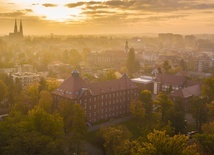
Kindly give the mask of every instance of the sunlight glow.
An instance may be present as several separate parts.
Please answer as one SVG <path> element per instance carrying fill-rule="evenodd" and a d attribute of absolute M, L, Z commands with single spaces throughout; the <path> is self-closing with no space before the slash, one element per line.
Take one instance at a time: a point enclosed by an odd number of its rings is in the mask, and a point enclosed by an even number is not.
<path fill-rule="evenodd" d="M 80 8 L 74 8 L 70 9 L 63 6 L 51 7 L 47 7 L 49 8 L 42 6 L 37 6 L 33 7 L 33 9 L 34 13 L 41 16 L 45 16 L 45 19 L 49 20 L 53 20 L 59 22 L 63 22 L 71 19 L 72 20 L 78 20 L 78 17 L 81 12 L 82 12 Z"/>

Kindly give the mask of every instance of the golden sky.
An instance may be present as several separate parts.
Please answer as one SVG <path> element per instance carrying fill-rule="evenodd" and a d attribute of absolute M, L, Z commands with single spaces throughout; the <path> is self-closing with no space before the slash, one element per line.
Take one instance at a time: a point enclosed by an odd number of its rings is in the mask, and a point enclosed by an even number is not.
<path fill-rule="evenodd" d="M 129 33 L 127 34 L 136 33 L 164 33 L 168 32 L 175 33 L 188 34 L 205 33 L 214 34 L 214 0 L 0 0 L 0 34 L 7 34 L 13 31 L 14 23 L 14 19 L 23 19 L 24 35 L 31 35 L 44 34 L 46 35 L 51 33 L 56 34 L 96 34 Z"/>

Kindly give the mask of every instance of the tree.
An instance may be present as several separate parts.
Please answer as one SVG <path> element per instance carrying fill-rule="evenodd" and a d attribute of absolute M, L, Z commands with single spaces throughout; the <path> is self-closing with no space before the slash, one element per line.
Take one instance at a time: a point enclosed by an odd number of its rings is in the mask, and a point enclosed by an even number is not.
<path fill-rule="evenodd" d="M 135 140 L 134 145 L 136 147 L 131 148 L 131 154 L 133 155 L 137 154 L 156 155 L 199 155 L 199 153 L 197 150 L 196 145 L 189 145 L 188 143 L 189 137 L 184 135 L 176 135 L 172 137 L 171 137 L 164 132 L 166 131 L 162 131 L 154 130 L 154 132 L 148 134 L 147 137 L 147 142 L 138 141 L 137 143 Z"/>
<path fill-rule="evenodd" d="M 200 146 L 203 154 L 209 155 L 213 155 L 214 153 L 214 134 L 197 134 L 197 135 L 193 137 L 196 139 Z"/>
<path fill-rule="evenodd" d="M 120 126 L 116 127 L 110 127 L 104 128 L 100 130 L 101 135 L 104 140 L 104 144 L 103 144 L 105 151 L 106 154 L 109 155 L 120 154 L 126 149 L 122 148 L 124 147 L 125 141 L 131 138 L 131 134 L 128 129 L 123 126 Z"/>
<path fill-rule="evenodd" d="M 183 71 L 187 71 L 187 63 L 182 59 L 181 58 L 180 65 Z"/>
<path fill-rule="evenodd" d="M 207 114 L 209 118 L 210 121 L 214 121 L 214 99 L 211 103 L 207 103 L 206 106 L 208 111 Z"/>
<path fill-rule="evenodd" d="M 146 111 L 143 104 L 140 100 L 136 100 L 138 101 L 132 101 L 130 105 L 130 110 L 132 114 L 132 115 L 135 119 L 139 119 L 140 120 L 144 118 L 145 117 L 145 113 Z"/>
<path fill-rule="evenodd" d="M 106 81 L 118 79 L 117 78 L 115 74 L 115 71 L 111 69 L 107 71 L 104 76 L 103 81 Z"/>
<path fill-rule="evenodd" d="M 75 104 L 72 106 L 73 114 L 72 121 L 71 136 L 73 141 L 76 145 L 76 151 L 78 155 L 79 153 L 79 147 L 80 143 L 84 138 L 87 131 L 87 128 L 85 120 L 86 120 L 85 113 L 83 109 L 80 105 L 81 104 Z"/>
<path fill-rule="evenodd" d="M 31 105 L 35 105 L 38 101 L 39 97 L 39 90 L 40 84 L 37 82 L 36 82 L 32 84 L 27 87 L 26 92 L 29 98 Z"/>
<path fill-rule="evenodd" d="M 214 134 L 214 122 L 208 122 L 210 123 L 206 123 L 202 125 L 202 129 L 203 133 L 210 134 Z"/>
<path fill-rule="evenodd" d="M 60 82 L 58 81 L 56 80 L 58 79 L 52 78 L 48 78 L 46 81 L 47 89 L 50 93 L 51 92 L 53 91 L 60 86 Z"/>
<path fill-rule="evenodd" d="M 51 113 L 53 109 L 53 99 L 51 93 L 47 92 L 49 91 L 44 90 L 40 92 L 40 98 L 38 104 L 39 107 L 43 109 L 48 113 Z"/>
<path fill-rule="evenodd" d="M 140 99 L 142 102 L 145 108 L 146 112 L 147 115 L 151 114 L 153 106 L 152 101 L 152 95 L 150 91 L 146 90 L 145 90 L 141 92 L 140 95 Z"/>
<path fill-rule="evenodd" d="M 1 79 L 0 82 L 0 104 L 3 100 L 3 98 L 4 100 L 7 95 L 8 93 L 7 87 L 3 81 Z"/>
<path fill-rule="evenodd" d="M 170 107 L 168 118 L 172 124 L 172 125 L 175 129 L 175 133 L 177 134 L 179 133 L 183 133 L 186 126 L 185 117 L 185 112 L 183 106 L 183 104 L 181 100 L 176 100 L 174 103 L 174 105 L 171 109 Z"/>
<path fill-rule="evenodd" d="M 207 110 L 205 100 L 202 98 L 197 97 L 193 97 L 191 101 L 192 109 L 191 107 L 193 116 L 195 119 L 196 127 L 199 132 L 201 132 L 201 128 L 202 124 L 206 122 Z"/>
<path fill-rule="evenodd" d="M 55 113 L 52 115 L 47 113 L 42 109 L 37 107 L 29 111 L 28 115 L 23 115 L 19 112 L 15 112 L 11 115 L 5 120 L 0 123 L 0 149 L 2 154 L 16 154 L 20 155 L 24 154 L 33 154 L 31 155 L 40 154 L 63 154 L 62 148 L 60 144 L 64 136 L 63 129 L 63 123 L 62 118 L 59 114 Z"/>
<path fill-rule="evenodd" d="M 168 60 L 165 60 L 163 63 L 163 68 L 167 74 L 168 72 L 169 74 L 170 68 L 171 70 L 171 65 L 170 65 Z"/>
<path fill-rule="evenodd" d="M 59 103 L 58 109 L 63 118 L 64 126 L 64 131 L 67 136 L 66 140 L 67 146 L 67 148 L 71 151 L 69 152 L 74 152 L 78 153 L 79 151 L 79 145 L 81 140 L 83 140 L 87 130 L 87 128 L 85 120 L 86 120 L 85 113 L 81 106 L 78 104 L 74 104 L 70 102 L 63 100 Z"/>
<path fill-rule="evenodd" d="M 213 96 L 214 92 L 214 76 L 209 78 L 208 78 L 203 81 L 202 92 L 204 97 L 208 99 L 208 102 L 210 102 L 214 100 L 214 94 Z"/>
<path fill-rule="evenodd" d="M 136 71 L 140 69 L 140 64 L 139 63 L 135 58 L 135 53 L 134 48 L 132 48 L 129 50 L 128 57 L 126 65 L 127 69 L 129 74 L 131 75 L 136 72 Z"/>
<path fill-rule="evenodd" d="M 160 108 L 162 116 L 162 122 L 166 124 L 168 120 L 167 113 L 168 113 L 170 108 L 172 107 L 173 103 L 171 99 L 169 99 L 169 96 L 165 93 L 159 93 L 156 98 L 156 102 L 159 106 L 160 104 Z"/>
<path fill-rule="evenodd" d="M 39 81 L 40 86 L 39 84 L 39 92 L 43 91 L 41 90 L 46 90 L 47 88 L 47 83 L 45 79 L 44 78 L 40 78 L 42 79 Z"/>

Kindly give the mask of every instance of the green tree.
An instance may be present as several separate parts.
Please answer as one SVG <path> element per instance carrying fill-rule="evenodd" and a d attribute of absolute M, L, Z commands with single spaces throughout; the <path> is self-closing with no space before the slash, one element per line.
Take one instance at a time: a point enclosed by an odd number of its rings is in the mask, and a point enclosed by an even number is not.
<path fill-rule="evenodd" d="M 55 113 L 52 115 L 47 113 L 42 109 L 37 107 L 29 111 L 28 115 L 22 115 L 19 111 L 15 111 L 5 120 L 0 123 L 0 149 L 2 154 L 13 154 L 22 155 L 33 154 L 31 155 L 40 154 L 63 154 L 62 146 L 61 142 L 64 136 L 63 129 L 63 123 L 62 118 L 59 114 Z"/>
<path fill-rule="evenodd" d="M 38 103 L 39 95 L 39 90 L 40 84 L 37 82 L 36 82 L 32 84 L 27 87 L 26 92 L 29 98 L 31 106 L 32 105 L 36 105 L 34 104 Z"/>
<path fill-rule="evenodd" d="M 87 130 L 85 113 L 83 109 L 80 105 L 81 104 L 73 104 L 72 108 L 73 112 L 72 122 L 71 135 L 73 141 L 76 145 L 76 151 L 78 155 L 80 150 L 79 146 L 80 144 L 80 143 L 84 138 L 86 134 Z"/>
<path fill-rule="evenodd" d="M 167 116 L 171 107 L 172 107 L 174 103 L 172 101 L 166 93 L 159 93 L 156 98 L 156 102 L 160 107 L 161 112 L 162 116 L 162 119 L 161 119 L 164 124 L 166 124 L 168 121 L 168 116 Z"/>
<path fill-rule="evenodd" d="M 129 50 L 128 57 L 126 65 L 127 69 L 129 74 L 131 75 L 136 72 L 136 71 L 140 69 L 140 64 L 139 63 L 135 58 L 135 53 L 134 48 L 132 48 Z"/>
<path fill-rule="evenodd" d="M 199 132 L 201 132 L 201 128 L 202 124 L 206 122 L 207 116 L 207 111 L 206 104 L 204 99 L 199 97 L 193 97 L 191 101 L 191 105 L 192 105 L 191 111 L 193 115 L 193 116 L 195 119 L 196 127 Z"/>
<path fill-rule="evenodd" d="M 175 129 L 175 133 L 177 134 L 179 133 L 183 133 L 186 126 L 185 117 L 185 112 L 183 106 L 183 102 L 181 100 L 177 100 L 174 102 L 174 106 L 170 109 L 169 113 L 168 118 L 172 124 L 172 125 Z"/>
<path fill-rule="evenodd" d="M 212 103 L 207 103 L 206 106 L 208 111 L 207 114 L 209 118 L 210 121 L 214 121 L 214 101 L 210 102 Z"/>
<path fill-rule="evenodd" d="M 208 103 L 214 100 L 214 94 L 213 96 L 214 92 L 214 76 L 209 78 L 208 78 L 203 81 L 202 90 L 203 96 L 208 99 Z"/>
<path fill-rule="evenodd" d="M 3 81 L 1 79 L 0 82 L 0 104 L 3 100 L 4 99 L 5 99 L 8 93 L 7 87 Z"/>
<path fill-rule="evenodd" d="M 202 153 L 200 154 L 213 155 L 214 153 L 214 134 L 198 134 L 195 136 L 194 137 L 197 141 L 199 144 L 202 151 Z"/>
<path fill-rule="evenodd" d="M 163 68 L 167 74 L 168 72 L 169 74 L 170 68 L 171 70 L 171 65 L 170 65 L 168 60 L 165 60 L 163 63 Z"/>
<path fill-rule="evenodd" d="M 78 104 L 74 104 L 70 102 L 63 100 L 59 103 L 58 109 L 63 118 L 64 126 L 64 130 L 67 136 L 66 141 L 66 145 L 70 152 L 74 152 L 78 153 L 79 151 L 79 145 L 81 140 L 83 140 L 87 130 L 85 113 L 81 106 Z"/>
<path fill-rule="evenodd" d="M 147 90 L 143 90 L 140 94 L 140 99 L 142 102 L 145 108 L 146 112 L 147 115 L 151 114 L 153 106 L 152 100 L 152 96 L 151 92 Z"/>
<path fill-rule="evenodd" d="M 46 89 L 50 92 L 54 91 L 54 90 L 60 86 L 60 82 L 58 81 L 56 80 L 58 79 L 53 78 L 49 78 L 46 80 L 46 84 L 47 88 Z"/>
<path fill-rule="evenodd" d="M 202 129 L 203 133 L 210 134 L 214 134 L 214 122 L 208 122 L 210 123 L 205 123 L 202 125 Z"/>
<path fill-rule="evenodd" d="M 39 92 L 41 92 L 43 90 L 47 90 L 47 83 L 45 79 L 44 78 L 40 78 L 42 79 L 39 81 Z"/>
<path fill-rule="evenodd" d="M 115 71 L 111 69 L 109 70 L 105 73 L 103 79 L 102 77 L 102 81 L 106 81 L 118 79 L 117 78 L 115 74 Z"/>
<path fill-rule="evenodd" d="M 48 113 L 51 113 L 53 110 L 53 99 L 51 93 L 47 92 L 49 91 L 44 90 L 40 92 L 40 98 L 38 104 L 39 107 L 43 109 Z"/>
<path fill-rule="evenodd" d="M 110 127 L 104 128 L 100 130 L 102 136 L 104 140 L 104 144 L 103 144 L 105 151 L 106 154 L 109 155 L 113 155 L 120 154 L 124 151 L 126 152 L 123 146 L 125 142 L 125 141 L 131 138 L 131 134 L 128 129 L 123 126 L 118 126 L 120 127 Z"/>
<path fill-rule="evenodd" d="M 138 120 L 142 120 L 145 116 L 146 112 L 145 108 L 143 104 L 140 100 L 136 100 L 138 101 L 132 101 L 130 105 L 130 110 L 132 114 L 133 117 Z"/>

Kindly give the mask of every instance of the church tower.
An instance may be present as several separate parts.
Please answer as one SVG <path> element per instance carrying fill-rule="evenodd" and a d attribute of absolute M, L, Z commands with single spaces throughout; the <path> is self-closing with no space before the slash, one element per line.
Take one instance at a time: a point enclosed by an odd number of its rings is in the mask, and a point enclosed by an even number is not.
<path fill-rule="evenodd" d="M 15 33 L 17 33 L 18 32 L 17 27 L 17 23 L 15 18 L 14 32 Z"/>
<path fill-rule="evenodd" d="M 23 35 L 23 31 L 22 20 L 20 18 L 20 32 L 19 32 L 22 37 Z"/>
<path fill-rule="evenodd" d="M 128 53 L 129 51 L 128 41 L 126 41 L 125 46 L 125 53 Z"/>
<path fill-rule="evenodd" d="M 18 32 L 17 21 L 15 18 L 14 32 L 13 33 L 9 33 L 9 37 L 14 39 L 18 39 L 23 38 L 23 30 L 22 21 L 20 18 L 20 23 L 19 30 Z"/>

